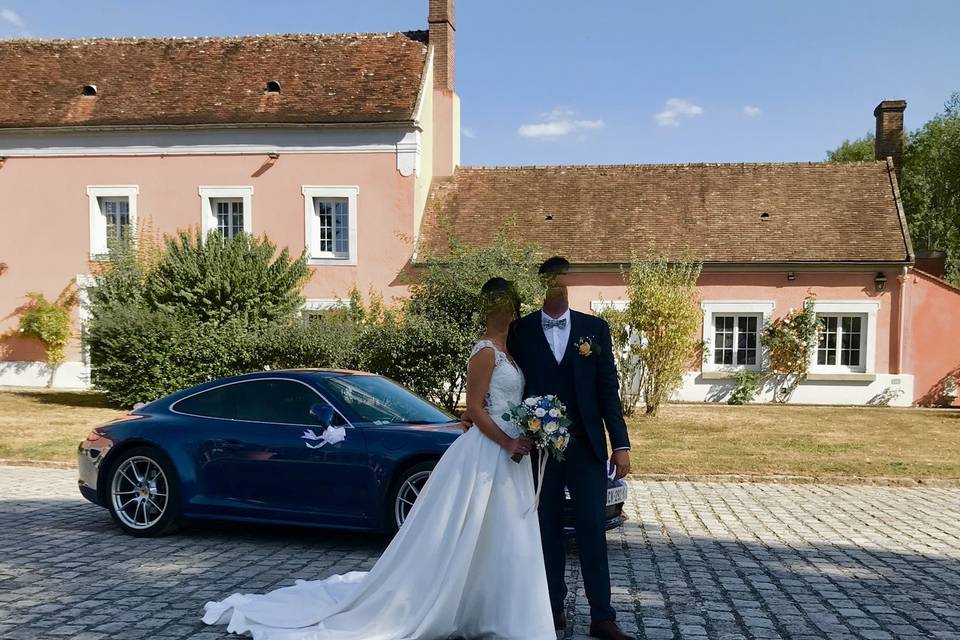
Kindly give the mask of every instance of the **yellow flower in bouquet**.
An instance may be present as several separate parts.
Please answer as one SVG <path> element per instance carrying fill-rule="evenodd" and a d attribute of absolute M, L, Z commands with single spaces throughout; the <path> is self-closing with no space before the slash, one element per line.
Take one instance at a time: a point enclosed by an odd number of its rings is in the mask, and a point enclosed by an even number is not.
<path fill-rule="evenodd" d="M 535 417 L 528 422 L 528 426 L 530 431 L 535 432 L 539 431 L 541 426 L 541 422 L 539 418 Z"/>

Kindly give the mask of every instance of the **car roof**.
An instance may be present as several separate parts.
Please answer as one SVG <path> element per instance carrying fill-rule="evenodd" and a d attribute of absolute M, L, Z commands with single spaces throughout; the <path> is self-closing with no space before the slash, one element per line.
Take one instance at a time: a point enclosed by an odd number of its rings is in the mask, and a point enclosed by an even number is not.
<path fill-rule="evenodd" d="M 147 412 L 152 409 L 162 408 L 168 408 L 177 401 L 187 396 L 195 394 L 210 388 L 243 381 L 270 378 L 275 378 L 280 376 L 303 380 L 337 378 L 347 376 L 376 376 L 377 374 L 357 370 L 325 368 L 291 368 L 289 369 L 271 369 L 251 372 L 219 378 L 188 387 L 174 392 L 138 407 L 134 412 Z"/>

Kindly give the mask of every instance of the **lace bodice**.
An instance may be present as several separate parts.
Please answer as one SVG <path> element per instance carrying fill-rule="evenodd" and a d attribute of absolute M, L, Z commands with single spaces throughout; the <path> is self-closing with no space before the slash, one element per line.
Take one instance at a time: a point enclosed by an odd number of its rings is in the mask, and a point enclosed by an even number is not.
<path fill-rule="evenodd" d="M 517 437 L 519 433 L 515 425 L 502 419 L 502 415 L 521 401 L 524 387 L 524 378 L 522 373 L 506 354 L 501 351 L 489 340 L 480 340 L 474 346 L 470 354 L 471 358 L 482 349 L 487 348 L 493 349 L 495 356 L 495 365 L 492 373 L 485 405 L 487 411 L 500 428 L 513 437 Z"/>

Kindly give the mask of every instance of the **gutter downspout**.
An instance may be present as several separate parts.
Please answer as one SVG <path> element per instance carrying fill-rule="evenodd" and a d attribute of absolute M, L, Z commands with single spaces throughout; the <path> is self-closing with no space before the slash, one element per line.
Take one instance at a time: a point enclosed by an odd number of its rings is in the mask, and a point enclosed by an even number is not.
<path fill-rule="evenodd" d="M 905 320 L 905 310 L 907 303 L 907 298 L 909 279 L 909 268 L 903 265 L 899 279 L 901 287 L 900 292 L 898 310 L 898 340 L 897 359 L 896 374 L 903 374 L 904 364 L 903 360 L 906 329 L 904 324 Z"/>

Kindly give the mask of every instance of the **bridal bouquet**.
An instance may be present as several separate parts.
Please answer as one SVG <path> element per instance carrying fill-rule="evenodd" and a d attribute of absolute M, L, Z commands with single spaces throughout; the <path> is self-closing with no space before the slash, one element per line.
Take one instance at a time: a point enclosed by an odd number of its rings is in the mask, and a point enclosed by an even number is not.
<path fill-rule="evenodd" d="M 501 417 L 505 420 L 511 421 L 519 427 L 522 436 L 532 441 L 537 449 L 544 450 L 559 460 L 563 460 L 563 454 L 569 442 L 569 429 L 570 421 L 565 414 L 566 409 L 555 395 L 529 397 Z M 511 458 L 519 463 L 523 457 L 518 454 Z M 544 462 L 547 456 L 543 456 Z"/>

